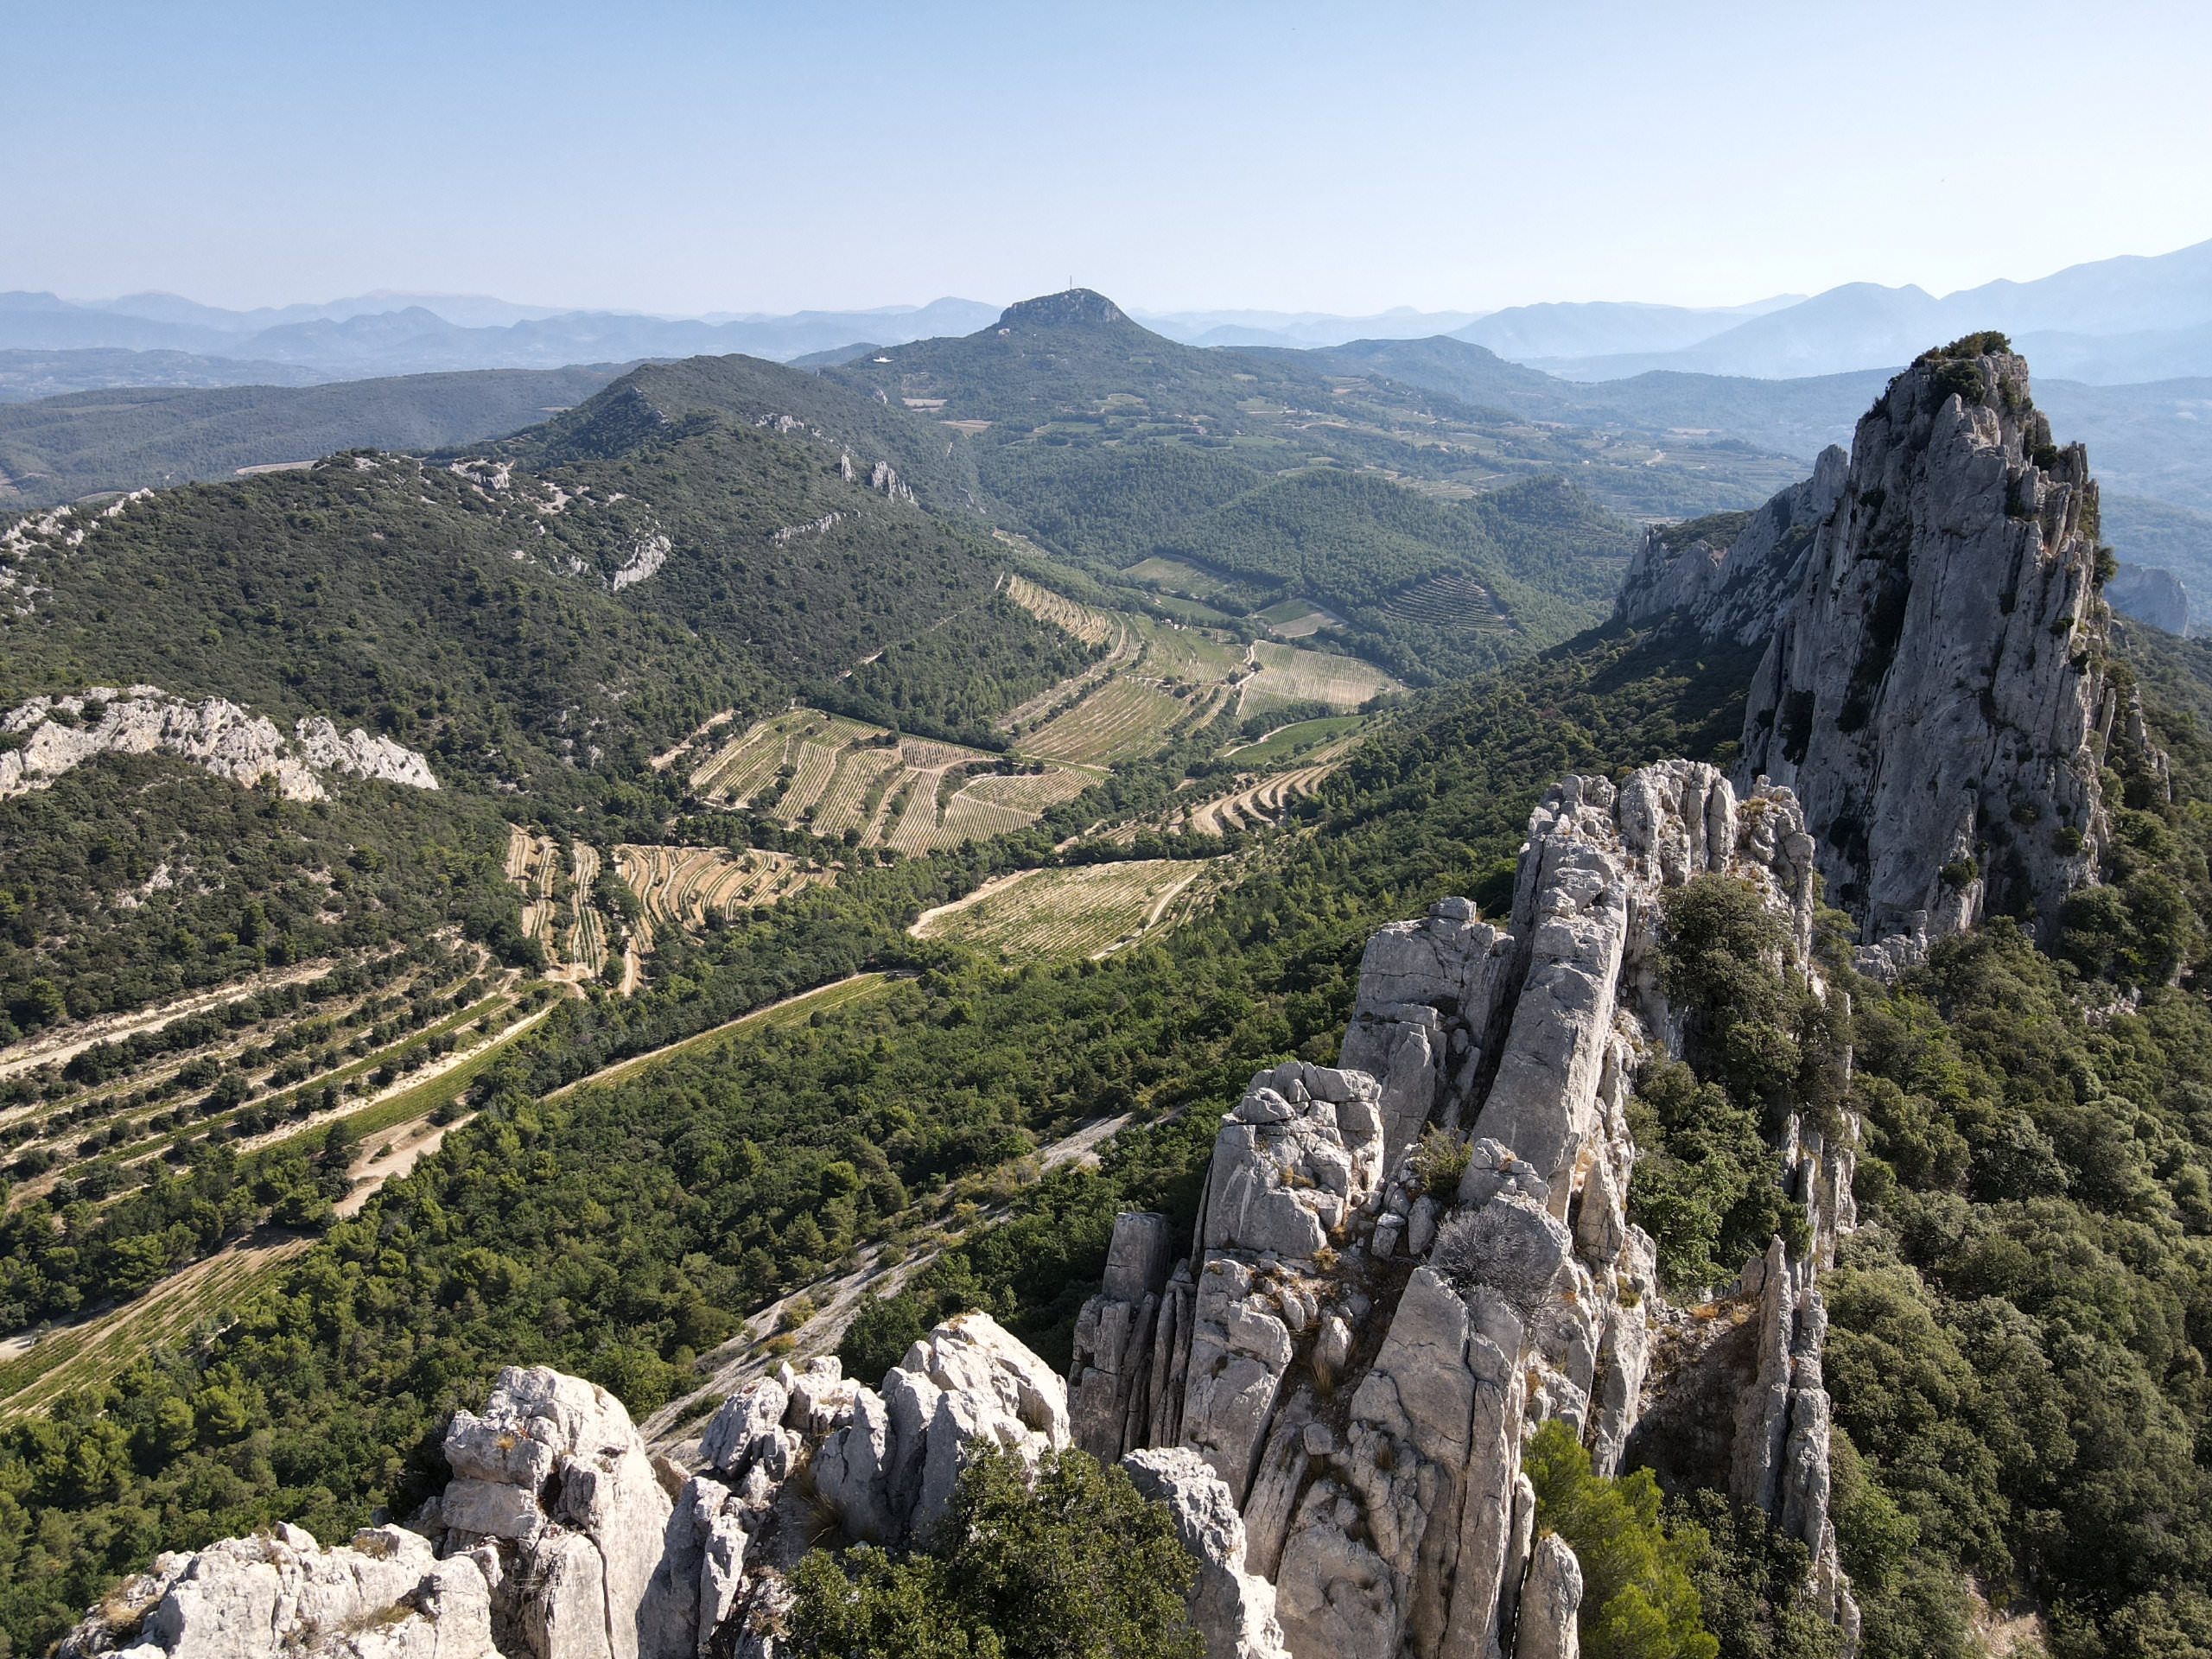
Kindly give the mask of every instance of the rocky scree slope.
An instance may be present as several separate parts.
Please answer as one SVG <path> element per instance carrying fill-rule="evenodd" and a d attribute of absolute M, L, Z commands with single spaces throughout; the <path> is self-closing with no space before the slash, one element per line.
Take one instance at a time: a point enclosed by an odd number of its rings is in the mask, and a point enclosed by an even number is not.
<path fill-rule="evenodd" d="M 1071 1385 L 982 1314 L 960 1315 L 919 1340 L 875 1389 L 843 1377 L 834 1358 L 761 1381 L 723 1403 L 698 1438 L 656 1459 L 606 1391 L 543 1369 L 503 1372 L 482 1414 L 456 1413 L 444 1442 L 454 1479 L 402 1529 L 374 1529 L 328 1552 L 290 1531 L 162 1559 L 88 1616 L 64 1654 L 268 1655 L 317 1643 L 346 1654 L 607 1659 L 773 1651 L 790 1597 L 785 1575 L 830 1515 L 849 1539 L 899 1544 L 940 1514 L 969 1446 L 985 1441 L 1031 1458 L 1071 1443 L 1124 1465 L 1146 1494 L 1167 1503 L 1200 1571 L 1189 1605 L 1211 1659 L 1573 1652 L 1581 1573 L 1561 1540 L 1538 1537 L 1521 1447 L 1537 1422 L 1567 1421 L 1609 1473 L 1669 1382 L 1650 1374 L 1656 1334 L 1668 1325 L 1650 1241 L 1624 1211 L 1634 1153 L 1624 1105 L 1637 1066 L 1668 1052 L 1677 1026 L 1655 978 L 1662 893 L 1705 874 L 1742 879 L 1789 925 L 1784 972 L 1805 973 L 1815 852 L 1786 790 L 1741 798 L 1713 767 L 1673 760 L 1624 779 L 1563 779 L 1534 815 L 1506 926 L 1452 899 L 1370 940 L 1339 1067 L 1291 1060 L 1257 1075 L 1219 1129 L 1196 1236 L 1186 1247 L 1158 1214 L 1118 1220 L 1103 1292 L 1083 1311 Z M 1719 1385 L 1734 1392 L 1719 1478 L 1777 1514 L 1814 1552 L 1813 1596 L 1848 1630 L 1854 1616 L 1826 1511 L 1826 1397 L 1819 1384 L 1819 1264 L 1849 1226 L 1851 1153 L 1793 1122 L 1784 1176 L 1815 1220 L 1813 1252 L 1794 1260 L 1778 1242 L 1745 1273 L 1761 1347 Z M 1425 1156 L 1424 1128 L 1457 1135 L 1464 1160 Z"/>
<path fill-rule="evenodd" d="M 1730 514 L 1649 535 L 1625 582 L 1615 618 L 1637 627 L 1676 619 L 1713 639 L 1766 646 L 1747 702 L 1736 781 L 1740 788 L 1765 777 L 1799 794 L 1830 896 L 1861 925 L 1860 969 L 1888 977 L 1987 914 L 2021 916 L 2048 938 L 2068 893 L 2094 880 L 2111 836 L 2100 770 L 2123 698 L 2107 677 L 2110 614 L 2101 590 L 2113 565 L 2099 542 L 2097 491 L 2082 445 L 2058 446 L 2031 395 L 2027 365 L 1997 336 L 1974 336 L 1928 355 L 1894 378 L 1859 424 L 1849 458 L 1832 447 L 1808 479 L 1744 519 Z"/>

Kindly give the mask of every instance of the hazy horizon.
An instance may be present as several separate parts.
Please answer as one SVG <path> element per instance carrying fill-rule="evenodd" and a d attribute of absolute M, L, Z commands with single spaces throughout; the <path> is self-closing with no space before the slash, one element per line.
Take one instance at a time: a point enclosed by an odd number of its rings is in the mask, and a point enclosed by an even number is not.
<path fill-rule="evenodd" d="M 2212 112 L 2192 82 L 2212 50 L 2212 13 L 2146 3 L 2104 8 L 2094 32 L 2057 4 L 1859 7 L 1849 16 L 1734 5 L 1546 12 L 1420 6 L 1363 10 L 1355 26 L 1319 8 L 1122 9 L 1111 21 L 989 5 L 926 12 L 863 6 L 830 14 L 666 4 L 618 16 L 581 6 L 386 7 L 372 18 L 241 3 L 211 19 L 144 4 L 10 9 L 20 76 L 0 208 L 23 232 L 0 247 L 0 287 L 99 297 L 162 290 L 234 310 L 373 292 L 496 295 L 523 305 L 683 316 L 916 306 L 936 296 L 1017 297 L 1080 283 L 1147 312 L 1488 312 L 1526 303 L 1605 300 L 1722 308 L 1858 281 L 1946 292 L 2125 254 L 2158 254 L 2212 237 Z"/>

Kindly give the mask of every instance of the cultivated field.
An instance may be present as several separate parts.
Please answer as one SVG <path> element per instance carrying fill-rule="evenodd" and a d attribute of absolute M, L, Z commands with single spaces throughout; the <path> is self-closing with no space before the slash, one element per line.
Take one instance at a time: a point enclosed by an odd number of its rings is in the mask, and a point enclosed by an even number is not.
<path fill-rule="evenodd" d="M 724 848 L 619 844 L 614 849 L 616 872 L 639 897 L 654 933 L 670 929 L 695 933 L 703 929 L 709 913 L 732 917 L 757 906 L 772 905 L 810 885 L 833 879 L 830 872 L 790 854 L 758 849 L 737 853 Z"/>
<path fill-rule="evenodd" d="M 1089 645 L 1112 645 L 1128 630 L 1125 618 L 1084 605 L 1011 572 L 1004 578 L 1006 595 L 1046 623 L 1072 635 Z"/>
<path fill-rule="evenodd" d="M 1024 752 L 1074 764 L 1096 766 L 1147 754 L 1162 747 L 1177 723 L 1211 710 L 1219 693 L 1210 688 L 1181 699 L 1148 681 L 1128 674 L 1112 678 L 1076 705 L 1023 741 Z"/>
<path fill-rule="evenodd" d="M 1100 957 L 1127 945 L 1181 912 L 1179 903 L 1211 866 L 1198 861 L 1147 860 L 1077 868 L 1034 870 L 987 885 L 961 901 L 926 912 L 911 930 L 919 938 L 951 938 L 995 954 L 1007 963 Z"/>
<path fill-rule="evenodd" d="M 512 824 L 505 859 L 506 877 L 522 889 L 521 925 L 525 936 L 537 941 L 545 954 L 548 978 L 571 984 L 595 976 L 608 950 L 607 922 L 593 909 L 588 896 L 601 862 L 597 849 L 581 841 L 563 845 L 551 836 L 536 836 Z"/>
<path fill-rule="evenodd" d="M 1473 627 L 1488 631 L 1509 626 L 1487 588 L 1475 578 L 1458 572 L 1437 575 L 1391 598 L 1383 607 L 1394 617 L 1440 628 Z"/>
<path fill-rule="evenodd" d="M 1179 826 L 1197 834 L 1220 834 L 1276 823 L 1286 807 L 1294 800 L 1313 792 L 1338 764 L 1334 760 L 1274 774 L 1241 787 L 1229 794 L 1192 806 Z"/>
<path fill-rule="evenodd" d="M 1323 702 L 1349 711 L 1379 694 L 1405 689 L 1384 671 L 1357 658 L 1321 653 L 1271 643 L 1258 643 L 1252 648 L 1258 671 L 1243 683 L 1238 710 L 1240 717 L 1300 701 Z"/>
<path fill-rule="evenodd" d="M 724 808 L 757 810 L 783 823 L 832 837 L 857 830 L 861 848 L 885 846 L 917 855 L 1025 827 L 1052 805 L 1076 797 L 1096 780 L 1094 774 L 1047 763 L 1041 773 L 1006 774 L 1002 767 L 1033 764 L 947 742 L 904 734 L 812 709 L 798 709 L 765 721 L 732 739 L 695 772 L 692 785 L 702 798 Z M 1133 660 L 1141 644 L 1132 629 L 1126 640 L 1127 656 Z"/>

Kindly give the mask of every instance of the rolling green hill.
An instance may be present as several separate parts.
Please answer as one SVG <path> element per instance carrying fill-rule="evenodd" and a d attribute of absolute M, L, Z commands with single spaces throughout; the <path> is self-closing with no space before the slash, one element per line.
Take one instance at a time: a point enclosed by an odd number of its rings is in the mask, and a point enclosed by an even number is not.
<path fill-rule="evenodd" d="M 578 366 L 548 371 L 502 370 L 414 376 L 313 385 L 164 386 L 84 391 L 22 404 L 0 404 L 0 512 L 48 505 L 102 493 L 229 478 L 244 468 L 302 462 L 351 448 L 421 449 L 481 441 L 512 432 L 593 395 L 621 371 L 615 365 Z"/>
<path fill-rule="evenodd" d="M 1733 472 L 1689 478 L 1643 443 L 1592 430 L 1547 426 L 1350 367 L 1319 353 L 1194 349 L 1147 332 L 1100 295 L 1074 289 L 1011 307 L 995 325 L 966 337 L 894 346 L 822 372 L 823 378 L 871 393 L 965 435 L 988 510 L 1105 582 L 1137 580 L 1252 617 L 1289 600 L 1322 606 L 1336 619 L 1315 640 L 1357 652 L 1416 682 L 1464 675 L 1554 643 L 1596 620 L 1608 605 L 1635 531 L 1607 506 L 1662 512 L 1678 499 L 1730 505 L 1761 499 L 1791 470 L 1777 458 L 1729 456 Z"/>

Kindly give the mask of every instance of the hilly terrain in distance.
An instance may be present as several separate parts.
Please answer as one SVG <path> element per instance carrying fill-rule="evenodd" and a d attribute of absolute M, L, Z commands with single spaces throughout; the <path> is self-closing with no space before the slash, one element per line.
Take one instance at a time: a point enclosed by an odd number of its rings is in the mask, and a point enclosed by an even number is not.
<path fill-rule="evenodd" d="M 230 477 L 245 467 L 310 461 L 343 448 L 425 449 L 499 438 L 587 398 L 621 372 L 621 365 L 600 365 L 540 371 L 499 370 L 295 386 L 260 384 L 217 389 L 163 385 L 80 392 L 0 406 L 0 509 L 45 506 L 96 494 Z"/>
<path fill-rule="evenodd" d="M 1662 458 L 1649 442 L 1592 429 L 1539 426 L 1373 375 L 1333 373 L 1303 353 L 1190 348 L 1142 328 L 1103 296 L 1079 289 L 1012 307 L 995 326 L 965 337 L 887 348 L 820 372 L 966 435 L 988 508 L 1052 552 L 1106 581 L 1135 579 L 1203 608 L 1194 620 L 1321 615 L 1335 637 L 1405 677 L 1465 672 L 1565 636 L 1602 607 L 1629 543 L 1618 511 L 1665 514 L 1670 503 L 1748 500 L 1783 470 L 1779 461 L 1728 443 Z"/>
<path fill-rule="evenodd" d="M 330 379 L 495 368 L 551 368 L 575 363 L 741 352 L 779 359 L 868 338 L 904 340 L 982 324 L 997 308 L 959 299 L 857 312 L 804 312 L 785 316 L 727 315 L 688 319 L 512 306 L 467 296 L 369 296 L 331 304 L 238 313 L 162 295 L 135 296 L 99 305 L 73 304 L 49 293 L 0 293 L 0 352 L 147 351 L 188 353 L 220 361 L 274 362 Z M 86 359 L 82 368 L 55 363 L 48 372 L 111 373 L 112 366 Z"/>

